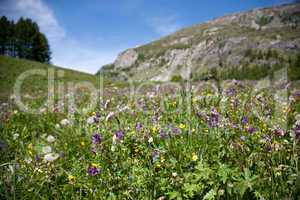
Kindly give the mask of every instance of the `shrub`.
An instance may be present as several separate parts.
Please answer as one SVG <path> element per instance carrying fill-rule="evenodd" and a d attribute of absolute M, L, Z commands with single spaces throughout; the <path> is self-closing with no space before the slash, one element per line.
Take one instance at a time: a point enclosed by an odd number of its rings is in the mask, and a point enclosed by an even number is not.
<path fill-rule="evenodd" d="M 182 81 L 182 79 L 181 75 L 177 74 L 175 75 L 173 75 L 171 79 L 172 82 L 178 82 Z"/>

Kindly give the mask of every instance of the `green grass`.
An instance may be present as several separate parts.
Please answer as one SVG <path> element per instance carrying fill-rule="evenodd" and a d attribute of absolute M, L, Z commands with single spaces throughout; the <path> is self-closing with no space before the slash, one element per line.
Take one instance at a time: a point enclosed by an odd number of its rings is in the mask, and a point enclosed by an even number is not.
<path fill-rule="evenodd" d="M 0 101 L 4 101 L 8 100 L 8 98 L 13 92 L 13 88 L 18 77 L 24 72 L 35 69 L 40 70 L 46 70 L 48 75 L 48 69 L 55 69 L 55 79 L 56 83 L 62 82 L 66 83 L 71 81 L 75 83 L 79 81 L 86 81 L 90 82 L 96 86 L 97 86 L 98 82 L 97 76 L 91 74 L 80 72 L 59 67 L 53 65 L 45 64 L 37 62 L 3 56 L 0 56 Z M 32 95 L 36 95 L 39 93 L 43 93 L 47 90 L 48 84 L 48 79 L 47 75 L 45 76 L 34 75 L 27 78 L 22 86 L 22 92 L 27 93 Z M 57 74 L 58 71 L 63 71 L 64 73 L 63 77 L 58 77 Z"/>

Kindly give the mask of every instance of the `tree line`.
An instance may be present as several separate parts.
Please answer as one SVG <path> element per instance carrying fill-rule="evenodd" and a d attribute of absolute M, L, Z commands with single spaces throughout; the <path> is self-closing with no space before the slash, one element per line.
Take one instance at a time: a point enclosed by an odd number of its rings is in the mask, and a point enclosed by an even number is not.
<path fill-rule="evenodd" d="M 4 55 L 14 57 L 21 58 L 38 61 L 40 62 L 49 63 L 51 59 L 51 53 L 47 38 L 40 30 L 38 24 L 30 19 L 21 17 L 16 23 L 14 21 L 8 20 L 8 18 L 3 15 L 0 19 L 0 55 Z"/>

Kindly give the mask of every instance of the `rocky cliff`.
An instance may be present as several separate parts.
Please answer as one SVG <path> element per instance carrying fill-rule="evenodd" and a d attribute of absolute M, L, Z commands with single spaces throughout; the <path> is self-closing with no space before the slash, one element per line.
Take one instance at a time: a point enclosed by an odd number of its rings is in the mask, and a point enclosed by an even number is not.
<path fill-rule="evenodd" d="M 242 13 L 233 14 L 212 20 L 205 23 L 182 29 L 168 36 L 162 38 L 149 44 L 127 50 L 121 53 L 113 64 L 102 67 L 101 71 L 117 77 L 123 72 L 135 80 L 143 80 L 166 81 L 176 78 L 183 79 L 191 78 L 195 80 L 199 79 L 210 78 L 212 69 L 218 69 L 220 73 L 229 73 L 230 69 L 240 69 L 244 67 L 253 68 L 279 67 L 288 64 L 291 58 L 299 52 L 300 48 L 300 3 L 295 3 L 269 8 L 257 9 Z"/>

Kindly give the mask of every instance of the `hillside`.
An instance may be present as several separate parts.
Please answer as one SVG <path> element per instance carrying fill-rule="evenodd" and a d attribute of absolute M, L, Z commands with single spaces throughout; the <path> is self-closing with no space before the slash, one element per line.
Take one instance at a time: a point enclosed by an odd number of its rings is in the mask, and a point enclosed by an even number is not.
<path fill-rule="evenodd" d="M 44 64 L 38 62 L 30 61 L 23 59 L 18 59 L 4 56 L 0 56 L 0 101 L 6 101 L 10 95 L 12 95 L 14 85 L 18 76 L 22 74 L 23 72 L 34 69 L 43 70 L 53 69 L 55 70 L 55 79 L 56 83 L 61 82 L 65 83 L 70 81 L 74 82 L 81 81 L 88 81 L 96 85 L 97 81 L 96 76 L 89 74 L 72 70 L 66 69 L 52 65 Z M 45 76 L 34 75 L 27 78 L 22 86 L 22 95 L 31 96 L 33 99 L 40 95 L 44 96 L 48 86 L 48 79 L 47 75 Z M 63 77 L 58 77 L 57 74 L 58 71 L 63 71 L 64 73 Z"/>
<path fill-rule="evenodd" d="M 239 79 L 257 79 L 265 76 L 271 74 L 278 69 L 284 67 L 290 67 L 293 76 L 292 79 L 298 79 L 299 75 L 294 76 L 294 72 L 300 71 L 295 68 L 299 59 L 297 53 L 300 49 L 300 4 L 297 3 L 261 9 L 257 9 L 246 12 L 233 14 L 212 20 L 205 23 L 182 29 L 170 35 L 145 45 L 135 48 L 129 49 L 119 54 L 114 63 L 102 67 L 98 73 L 104 73 L 119 78 L 122 71 L 135 80 L 145 80 L 162 81 L 186 79 L 199 80 L 208 79 L 217 76 L 224 79 L 236 78 Z"/>

